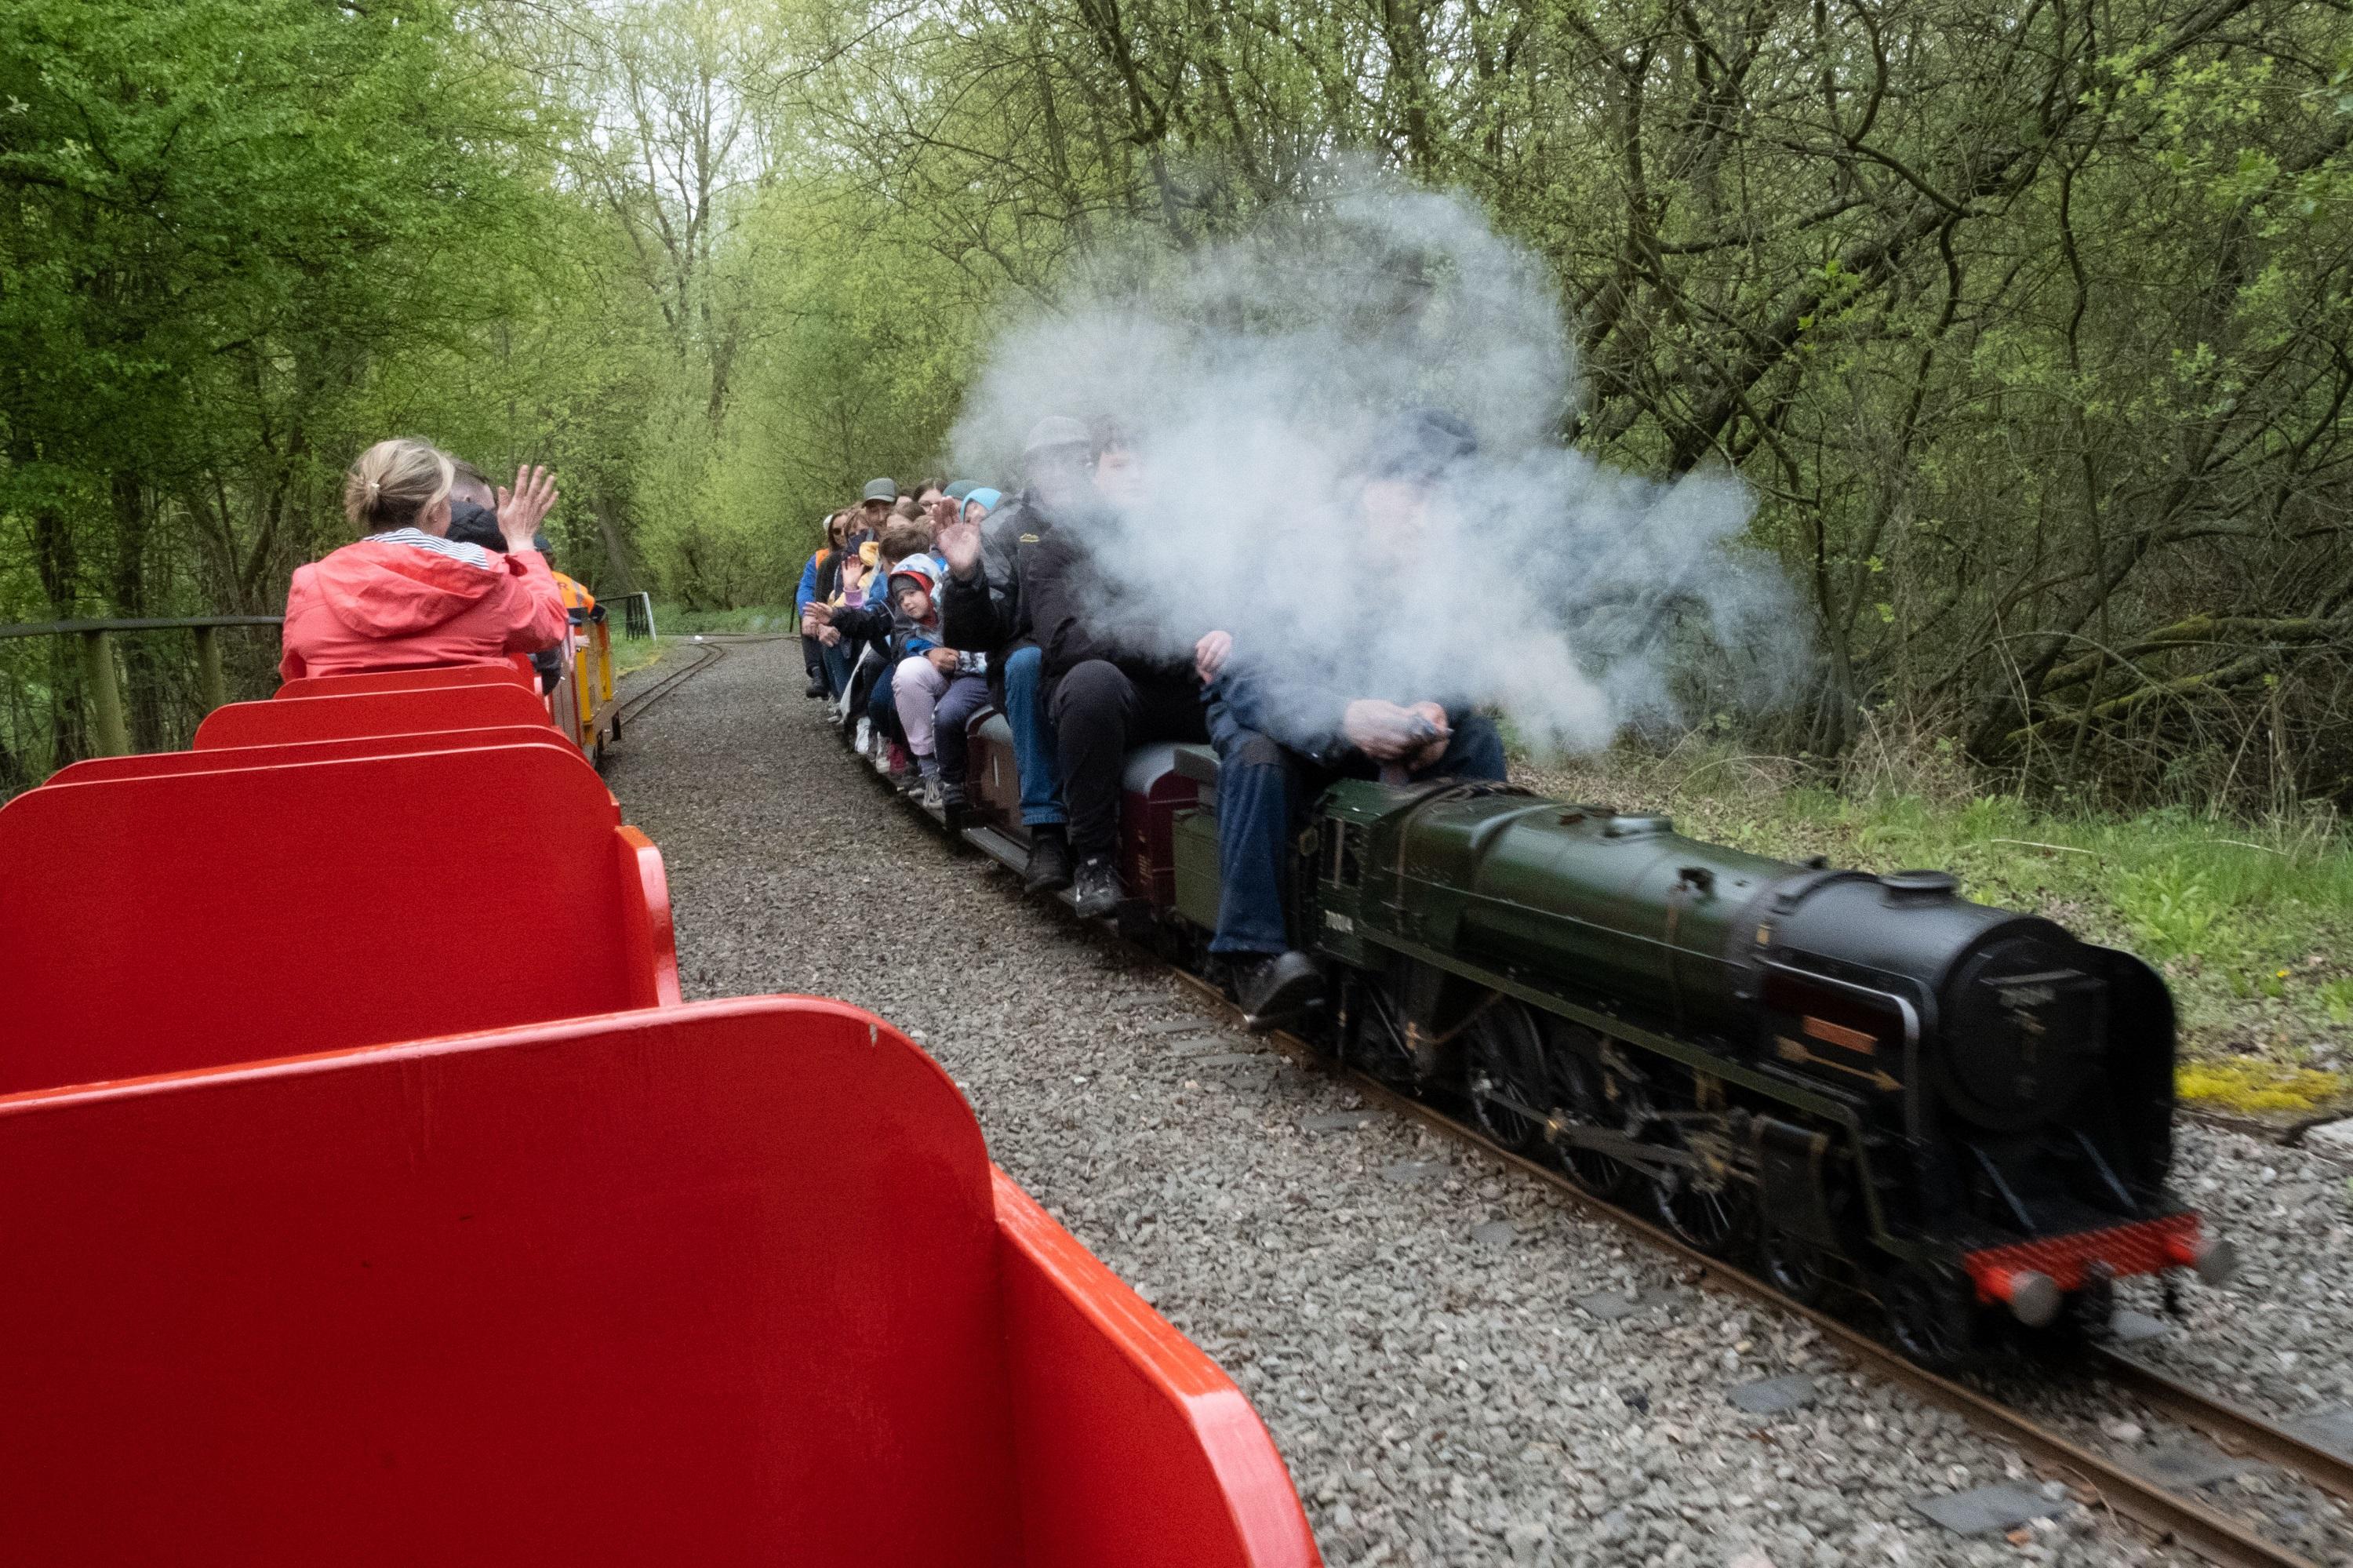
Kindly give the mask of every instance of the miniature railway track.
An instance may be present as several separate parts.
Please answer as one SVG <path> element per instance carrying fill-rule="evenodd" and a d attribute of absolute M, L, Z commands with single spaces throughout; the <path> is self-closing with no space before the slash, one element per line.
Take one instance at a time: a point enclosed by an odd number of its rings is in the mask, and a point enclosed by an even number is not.
<path fill-rule="evenodd" d="M 1724 1287 L 1808 1322 L 1857 1361 L 1967 1421 L 1982 1434 L 2007 1442 L 2073 1488 L 2078 1500 L 2131 1520 L 2146 1531 L 2226 1568 L 2320 1568 L 2309 1559 L 2200 1501 L 2098 1453 L 1985 1393 L 1923 1368 L 1851 1324 L 1790 1298 L 1743 1269 L 1694 1249 L 1658 1226 L 1581 1190 L 1563 1173 L 1498 1145 L 1473 1128 L 1359 1071 L 1341 1066 L 1296 1035 L 1277 1032 L 1268 1037 L 1284 1053 L 1345 1079 L 1371 1101 L 1407 1116 L 1564 1193 L 1583 1210 L 1626 1228 Z M 2203 1431 L 2223 1446 L 2263 1459 L 2343 1499 L 2353 1499 L 2353 1464 L 2262 1418 L 2174 1380 L 2131 1357 L 2102 1348 L 2095 1364 L 2118 1389 L 2173 1419 Z M 1213 985 L 1173 965 L 1172 972 L 1230 1022 L 1240 1024 L 1240 1012 Z"/>
<path fill-rule="evenodd" d="M 641 690 L 633 692 L 621 701 L 616 711 L 617 735 L 653 706 L 656 702 L 723 657 L 725 650 L 721 643 L 704 640 L 697 645 L 696 656 L 692 662 L 662 674 L 661 678 Z"/>
<path fill-rule="evenodd" d="M 2228 1452 L 2256 1458 L 2299 1476 L 2341 1500 L 2353 1502 L 2353 1460 L 2309 1442 L 2267 1418 L 2184 1383 L 2123 1351 L 2100 1346 L 2095 1351 L 2101 1374 L 2116 1388 L 2166 1416 L 2202 1432 Z"/>

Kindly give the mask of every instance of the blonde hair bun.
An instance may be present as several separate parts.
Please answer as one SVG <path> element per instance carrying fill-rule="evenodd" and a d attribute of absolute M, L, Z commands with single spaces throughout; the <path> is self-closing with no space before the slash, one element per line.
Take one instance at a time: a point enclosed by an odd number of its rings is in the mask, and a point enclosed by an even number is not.
<path fill-rule="evenodd" d="M 363 452 L 348 472 L 343 498 L 345 512 L 353 525 L 364 534 L 413 525 L 449 495 L 455 481 L 455 465 L 448 456 L 419 438 L 396 438 L 377 442 Z"/>

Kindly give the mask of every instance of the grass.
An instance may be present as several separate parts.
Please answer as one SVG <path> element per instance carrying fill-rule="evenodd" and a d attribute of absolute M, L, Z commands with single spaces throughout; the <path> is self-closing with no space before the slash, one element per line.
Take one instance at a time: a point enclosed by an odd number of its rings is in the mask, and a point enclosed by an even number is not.
<path fill-rule="evenodd" d="M 616 678 L 657 662 L 667 654 L 670 643 L 660 639 L 645 639 L 617 636 L 610 641 L 613 673 Z"/>
<path fill-rule="evenodd" d="M 1816 854 L 1877 873 L 1922 865 L 1952 871 L 1977 900 L 2044 914 L 2087 939 L 2135 951 L 2164 971 L 2179 1009 L 2184 1049 L 2180 1092 L 2214 1108 L 2293 1118 L 2353 1102 L 2353 846 L 2333 821 L 2316 819 L 2251 822 L 2218 820 L 2180 806 L 2131 817 L 2042 810 L 2011 795 L 1974 794 L 1956 773 L 1839 793 L 1790 760 L 1681 749 L 1664 758 L 1627 750 L 1573 764 L 1523 764 L 1525 780 L 1547 793 L 1671 814 L 1693 836 L 1793 861 Z"/>
<path fill-rule="evenodd" d="M 722 610 L 693 609 L 676 604 L 657 602 L 654 608 L 655 626 L 662 636 L 757 633 L 762 632 L 798 632 L 798 620 L 792 605 L 750 607 Z"/>

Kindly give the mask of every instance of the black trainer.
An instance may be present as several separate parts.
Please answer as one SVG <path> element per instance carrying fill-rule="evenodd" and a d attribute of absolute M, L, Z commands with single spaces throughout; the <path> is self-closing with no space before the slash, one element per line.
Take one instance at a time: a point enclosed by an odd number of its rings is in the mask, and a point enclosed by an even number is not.
<path fill-rule="evenodd" d="M 1024 871 L 1024 890 L 1032 893 L 1058 891 L 1071 885 L 1071 865 L 1067 836 L 1060 826 L 1042 826 L 1033 829 L 1030 849 Z"/>
<path fill-rule="evenodd" d="M 1121 883 L 1109 856 L 1089 856 L 1079 863 L 1073 884 L 1075 911 L 1082 918 L 1097 918 L 1114 913 L 1122 895 Z"/>
<path fill-rule="evenodd" d="M 1322 986 L 1322 975 L 1312 959 L 1303 952 L 1290 950 L 1279 954 L 1239 956 L 1231 964 L 1230 976 L 1236 999 L 1245 1016 L 1246 1028 L 1261 1032 L 1295 1018 L 1314 1000 Z"/>

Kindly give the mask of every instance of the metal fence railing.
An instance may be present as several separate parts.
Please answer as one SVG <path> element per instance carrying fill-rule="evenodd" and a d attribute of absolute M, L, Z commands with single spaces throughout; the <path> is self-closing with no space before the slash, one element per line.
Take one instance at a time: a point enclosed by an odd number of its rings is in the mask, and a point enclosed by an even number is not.
<path fill-rule="evenodd" d="M 119 633 L 186 630 L 195 633 L 200 692 L 207 708 L 222 706 L 229 700 L 216 635 L 218 629 L 281 625 L 280 616 L 232 616 L 69 620 L 0 626 L 0 638 L 73 636 L 79 640 L 90 706 L 91 734 L 100 756 L 124 756 L 132 749 L 121 685 L 116 670 L 111 639 Z"/>
<path fill-rule="evenodd" d="M 622 634 L 628 638 L 653 639 L 658 637 L 650 592 L 640 591 L 617 596 L 622 610 Z"/>

